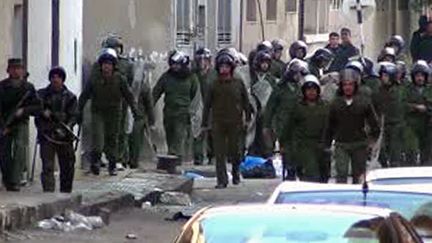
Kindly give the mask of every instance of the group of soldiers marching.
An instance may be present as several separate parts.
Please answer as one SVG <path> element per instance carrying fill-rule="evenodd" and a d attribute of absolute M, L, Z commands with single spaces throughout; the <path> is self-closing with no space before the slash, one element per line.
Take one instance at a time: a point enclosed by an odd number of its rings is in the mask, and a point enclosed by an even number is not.
<path fill-rule="evenodd" d="M 377 159 L 382 167 L 429 165 L 431 160 L 432 138 L 431 131 L 432 121 L 431 105 L 432 98 L 431 69 L 427 61 L 414 59 L 411 68 L 407 68 L 405 53 L 405 42 L 400 35 L 391 36 L 385 44 L 376 61 L 360 55 L 360 51 L 351 42 L 351 30 L 343 28 L 340 34 L 334 32 L 329 35 L 329 44 L 324 48 L 319 48 L 307 59 L 307 45 L 301 41 L 294 42 L 289 49 L 291 60 L 285 65 L 280 59 L 283 48 L 281 41 L 261 42 L 249 55 L 247 63 L 232 49 L 221 50 L 214 59 L 216 73 L 198 81 L 206 83 L 206 88 L 202 95 L 204 100 L 203 130 L 212 145 L 212 156 L 216 157 L 217 188 L 225 188 L 228 184 L 226 169 L 226 161 L 233 165 L 232 172 L 233 184 L 239 184 L 239 164 L 245 154 L 271 159 L 275 151 L 275 141 L 279 142 L 283 163 L 283 179 L 288 180 L 298 179 L 309 181 L 325 183 L 330 179 L 333 160 L 336 174 L 335 178 L 337 183 L 346 183 L 351 175 L 353 183 L 359 183 L 366 170 L 367 161 Z M 426 27 L 420 38 L 427 38 Z M 254 135 L 251 139 L 248 135 L 251 131 Z"/>
<path fill-rule="evenodd" d="M 182 51 L 172 50 L 168 56 L 168 70 L 161 75 L 152 88 L 142 75 L 135 75 L 133 64 L 123 53 L 124 48 L 119 36 L 110 36 L 105 39 L 96 62 L 92 66 L 90 75 L 78 99 L 66 86 L 67 72 L 61 67 L 53 67 L 48 74 L 48 86 L 37 91 L 27 80 L 28 76 L 21 59 L 9 59 L 7 71 L 10 77 L 0 82 L 0 113 L 1 117 L 0 162 L 4 187 L 10 191 L 19 191 L 26 161 L 29 116 L 34 116 L 42 165 L 41 181 L 44 192 L 55 191 L 55 158 L 58 157 L 60 176 L 60 192 L 72 192 L 76 148 L 79 137 L 73 132 L 74 125 L 83 123 L 85 105 L 91 100 L 91 139 L 89 173 L 100 175 L 103 152 L 108 162 L 108 175 L 117 176 L 117 164 L 137 168 L 142 151 L 145 129 L 155 129 L 154 105 L 164 95 L 163 122 L 169 154 L 182 161 L 186 145 L 193 137 L 194 165 L 203 165 L 206 156 L 209 164 L 214 160 L 217 174 L 217 188 L 226 188 L 228 184 L 227 162 L 232 163 L 232 184 L 240 184 L 239 166 L 245 155 L 258 156 L 270 160 L 274 155 L 277 141 L 282 155 L 284 180 L 302 180 L 327 183 L 331 174 L 331 161 L 334 161 L 337 182 L 346 183 L 350 174 L 356 184 L 366 169 L 366 162 L 379 154 L 378 159 L 382 166 L 428 165 L 432 158 L 432 102 L 432 93 L 430 60 L 422 60 L 423 55 L 427 59 L 428 38 L 432 35 L 432 22 L 421 23 L 420 29 L 413 36 L 413 41 L 426 50 L 420 50 L 415 46 L 411 48 L 413 63 L 409 71 L 405 54 L 405 42 L 401 36 L 392 36 L 385 44 L 376 62 L 361 55 L 359 50 L 351 43 L 351 31 L 346 28 L 330 34 L 328 45 L 308 55 L 308 46 L 300 39 L 289 46 L 290 62 L 283 62 L 284 44 L 279 40 L 261 42 L 246 56 L 232 48 L 221 49 L 214 57 L 208 48 L 198 48 L 192 59 Z M 129 115 L 133 120 L 131 132 L 125 133 Z"/>

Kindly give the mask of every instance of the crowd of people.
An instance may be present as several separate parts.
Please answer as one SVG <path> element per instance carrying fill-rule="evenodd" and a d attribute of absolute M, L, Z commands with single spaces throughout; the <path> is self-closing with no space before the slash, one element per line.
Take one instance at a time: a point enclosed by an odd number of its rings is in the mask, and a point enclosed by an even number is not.
<path fill-rule="evenodd" d="M 232 48 L 221 49 L 214 57 L 208 48 L 199 48 L 192 58 L 178 50 L 170 51 L 168 58 L 168 70 L 161 75 L 153 87 L 136 76 L 131 61 L 123 55 L 123 45 L 119 37 L 109 36 L 102 44 L 102 50 L 78 99 L 66 86 L 67 72 L 61 67 L 53 67 L 48 74 L 49 85 L 37 91 L 27 80 L 28 76 L 21 59 L 9 59 L 7 71 L 10 77 L 0 82 L 0 112 L 1 116 L 0 161 L 3 183 L 8 191 L 19 191 L 26 161 L 29 116 L 34 116 L 38 134 L 37 138 L 42 162 L 41 182 L 44 192 L 55 191 L 55 158 L 58 157 L 60 176 L 60 192 L 72 192 L 76 146 L 79 139 L 72 128 L 83 121 L 84 108 L 91 99 L 91 140 L 89 173 L 100 175 L 102 153 L 106 155 L 108 173 L 113 176 L 117 175 L 117 164 L 137 168 L 143 145 L 144 129 L 155 129 L 154 105 L 164 95 L 163 122 L 169 154 L 182 161 L 188 140 L 193 140 L 194 165 L 215 162 L 217 177 L 217 189 L 228 186 L 227 162 L 232 163 L 232 184 L 240 183 L 239 166 L 245 155 L 258 156 L 269 160 L 274 156 L 277 141 L 283 161 L 283 180 L 297 179 L 325 183 L 329 181 L 332 159 L 335 163 L 337 183 L 346 183 L 350 174 L 356 184 L 366 169 L 366 162 L 376 155 L 383 168 L 413 165 L 428 165 L 432 158 L 432 110 L 431 61 L 430 38 L 432 31 L 432 23 L 421 17 L 419 30 L 414 33 L 411 43 L 412 66 L 409 68 L 404 39 L 398 35 L 390 36 L 375 61 L 363 56 L 351 41 L 351 31 L 347 28 L 330 33 L 328 44 L 308 55 L 308 46 L 301 39 L 292 43 L 288 50 L 290 60 L 286 64 L 282 59 L 285 47 L 283 42 L 279 40 L 261 42 L 246 56 Z M 201 114 L 190 108 L 195 99 L 202 100 L 201 128 L 199 132 L 191 132 L 191 113 Z M 132 132 L 125 133 L 128 114 L 133 116 Z"/>

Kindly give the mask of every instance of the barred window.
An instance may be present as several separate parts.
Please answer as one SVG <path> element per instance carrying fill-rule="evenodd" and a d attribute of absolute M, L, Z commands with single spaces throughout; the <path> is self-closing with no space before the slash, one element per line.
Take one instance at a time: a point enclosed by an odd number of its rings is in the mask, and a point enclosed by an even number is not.
<path fill-rule="evenodd" d="M 297 0 L 286 0 L 285 3 L 285 11 L 288 12 L 297 12 Z"/>
<path fill-rule="evenodd" d="M 266 18 L 267 20 L 276 21 L 277 19 L 277 0 L 267 0 L 266 11 Z"/>
<path fill-rule="evenodd" d="M 246 15 L 246 20 L 249 21 L 256 21 L 257 19 L 257 4 L 256 0 L 247 0 Z"/>

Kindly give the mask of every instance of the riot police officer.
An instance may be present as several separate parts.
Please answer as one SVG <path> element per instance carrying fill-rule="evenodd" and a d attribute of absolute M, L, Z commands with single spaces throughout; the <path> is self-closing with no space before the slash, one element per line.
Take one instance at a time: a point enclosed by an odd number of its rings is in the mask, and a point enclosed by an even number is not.
<path fill-rule="evenodd" d="M 210 113 L 212 117 L 211 125 L 214 145 L 214 152 L 216 159 L 217 189 L 226 188 L 228 184 L 228 180 L 226 162 L 230 161 L 232 165 L 233 185 L 240 184 L 240 176 L 239 167 L 242 156 L 242 150 L 241 146 L 244 142 L 242 136 L 245 123 L 250 121 L 250 113 L 248 95 L 245 85 L 242 80 L 234 78 L 235 58 L 227 52 L 220 52 L 216 58 L 216 70 L 218 73 L 217 79 L 211 85 L 208 96 L 206 98 L 203 116 L 203 129 L 206 130 L 210 124 L 209 119 Z M 246 120 L 242 119 L 246 116 Z"/>
<path fill-rule="evenodd" d="M 104 152 L 109 162 L 108 168 L 109 174 L 113 176 L 117 175 L 116 165 L 120 160 L 118 138 L 121 129 L 122 107 L 123 99 L 127 102 L 131 109 L 135 119 L 138 120 L 142 118 L 126 79 L 116 68 L 118 58 L 115 50 L 109 48 L 103 49 L 98 58 L 98 71 L 93 73 L 91 78 L 85 87 L 79 98 L 79 110 L 81 115 L 87 100 L 92 99 L 91 105 L 92 119 L 91 123 L 92 131 L 91 165 L 90 170 L 95 175 L 99 175 L 100 171 L 100 160 L 102 152 Z"/>

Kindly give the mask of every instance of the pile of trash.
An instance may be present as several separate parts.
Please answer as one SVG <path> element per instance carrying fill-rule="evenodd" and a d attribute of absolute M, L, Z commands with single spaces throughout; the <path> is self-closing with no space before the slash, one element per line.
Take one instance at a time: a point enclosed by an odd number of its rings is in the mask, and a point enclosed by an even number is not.
<path fill-rule="evenodd" d="M 90 230 L 88 231 L 95 229 L 104 227 L 104 222 L 100 216 L 86 216 L 76 213 L 72 211 L 67 211 L 62 215 L 58 215 L 51 218 L 43 220 L 38 222 L 37 226 L 42 229 L 49 230 L 56 230 L 66 232 L 74 231 L 79 229 Z"/>

